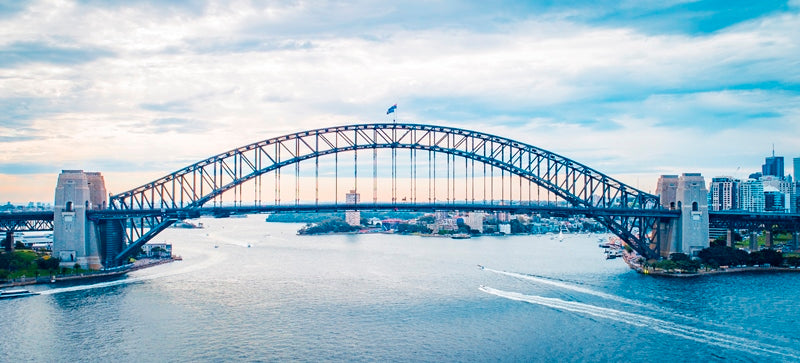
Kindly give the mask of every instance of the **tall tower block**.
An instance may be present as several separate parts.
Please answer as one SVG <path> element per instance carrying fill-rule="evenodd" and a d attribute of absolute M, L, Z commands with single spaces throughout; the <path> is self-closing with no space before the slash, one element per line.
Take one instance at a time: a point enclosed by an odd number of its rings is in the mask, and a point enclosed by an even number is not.
<path fill-rule="evenodd" d="M 102 268 L 99 256 L 99 240 L 95 224 L 86 218 L 86 211 L 94 209 L 104 209 L 107 204 L 106 190 L 102 174 L 95 172 L 85 172 L 81 170 L 63 170 L 59 177 L 55 193 L 54 214 L 54 230 L 53 255 L 61 259 L 61 266 L 71 267 L 77 263 L 83 268 L 98 269 Z"/>

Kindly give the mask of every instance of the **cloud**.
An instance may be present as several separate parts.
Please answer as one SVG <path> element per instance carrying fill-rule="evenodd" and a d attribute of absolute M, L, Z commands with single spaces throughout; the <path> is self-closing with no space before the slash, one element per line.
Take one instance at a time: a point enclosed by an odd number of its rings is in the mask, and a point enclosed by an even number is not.
<path fill-rule="evenodd" d="M 63 47 L 40 42 L 13 42 L 0 48 L 0 68 L 6 68 L 33 63 L 47 63 L 63 65 L 71 65 L 91 62 L 99 58 L 106 57 L 113 55 L 111 51 L 96 48 L 78 47 Z"/>
<path fill-rule="evenodd" d="M 18 175 L 25 174 L 58 174 L 61 170 L 58 166 L 50 164 L 26 163 L 0 163 L 0 174 Z"/>
<path fill-rule="evenodd" d="M 165 133 L 183 133 L 194 134 L 208 132 L 212 126 L 210 123 L 196 120 L 170 117 L 166 118 L 154 119 L 143 129 L 137 132 L 148 133 L 154 133 L 158 134 Z"/>
<path fill-rule="evenodd" d="M 515 1 L 490 2 L 412 1 L 400 5 L 374 1 L 290 1 L 269 3 L 204 1 L 96 1 L 33 2 L 0 16 L 0 106 L 0 161 L 64 165 L 84 169 L 145 170 L 165 173 L 217 153 L 274 136 L 325 126 L 392 120 L 449 125 L 511 137 L 557 152 L 608 173 L 677 173 L 687 169 L 717 170 L 745 160 L 759 167 L 766 142 L 793 148 L 800 110 L 800 17 L 795 6 L 770 1 L 750 5 L 676 1 L 581 1 L 568 4 Z M 386 107 L 398 102 L 398 113 L 386 117 Z M 109 155 L 106 163 L 97 162 L 98 155 Z"/>

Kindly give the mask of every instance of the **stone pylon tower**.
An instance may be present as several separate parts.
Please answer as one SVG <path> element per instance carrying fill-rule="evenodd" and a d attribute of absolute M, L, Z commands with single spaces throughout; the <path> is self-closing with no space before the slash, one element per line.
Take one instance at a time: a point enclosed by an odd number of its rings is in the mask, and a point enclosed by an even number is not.
<path fill-rule="evenodd" d="M 698 173 L 684 173 L 679 177 L 676 194 L 677 206 L 681 212 L 681 216 L 679 220 L 679 242 L 680 252 L 690 255 L 692 255 L 700 250 L 709 246 L 709 220 L 708 205 L 707 201 L 708 193 L 703 176 Z"/>
<path fill-rule="evenodd" d="M 103 177 L 99 172 L 85 172 L 81 170 L 63 170 L 59 177 L 55 193 L 54 214 L 54 230 L 53 255 L 60 258 L 62 266 L 71 267 L 78 263 L 82 268 L 99 269 L 103 267 L 100 260 L 98 229 L 94 222 L 87 219 L 86 214 L 87 210 L 105 209 L 107 205 L 107 194 Z"/>
<path fill-rule="evenodd" d="M 679 252 L 692 255 L 700 250 L 709 246 L 709 219 L 707 197 L 708 193 L 703 176 L 698 173 L 685 173 L 679 176 L 675 175 L 664 175 L 659 178 L 657 189 L 657 193 L 660 197 L 662 206 L 669 209 L 682 211 L 680 218 L 664 223 L 659 223 L 658 230 L 662 257 L 669 257 L 670 254 Z"/>

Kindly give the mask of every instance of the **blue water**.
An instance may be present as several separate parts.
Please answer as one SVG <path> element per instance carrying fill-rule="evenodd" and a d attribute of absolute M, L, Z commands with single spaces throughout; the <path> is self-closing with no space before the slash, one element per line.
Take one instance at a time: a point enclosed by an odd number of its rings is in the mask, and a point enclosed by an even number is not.
<path fill-rule="evenodd" d="M 130 273 L 126 278 L 83 286 L 34 286 L 41 296 L 0 301 L 0 356 L 3 361 L 105 362 L 218 361 L 740 361 L 800 361 L 800 311 L 797 300 L 800 295 L 800 274 L 757 274 L 714 276 L 686 279 L 667 279 L 635 274 L 621 260 L 605 260 L 596 235 L 569 235 L 561 242 L 548 236 L 483 237 L 466 240 L 385 235 L 296 236 L 297 224 L 265 223 L 263 216 L 254 215 L 244 219 L 204 219 L 205 230 L 169 229 L 156 238 L 170 243 L 185 260 Z"/>

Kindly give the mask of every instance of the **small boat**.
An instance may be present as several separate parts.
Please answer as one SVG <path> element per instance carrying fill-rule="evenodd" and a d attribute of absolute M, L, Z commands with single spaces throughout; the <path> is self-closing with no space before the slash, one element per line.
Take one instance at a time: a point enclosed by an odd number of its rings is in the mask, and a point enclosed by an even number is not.
<path fill-rule="evenodd" d="M 486 268 L 482 265 L 479 264 L 477 265 L 479 269 L 483 270 Z"/>
<path fill-rule="evenodd" d="M 451 236 L 452 239 L 470 239 L 471 237 L 471 235 L 467 233 L 456 233 Z"/>
<path fill-rule="evenodd" d="M 0 290 L 0 299 L 6 299 L 39 295 L 39 292 L 32 292 L 28 290 L 22 289 L 17 289 L 15 290 Z"/>

